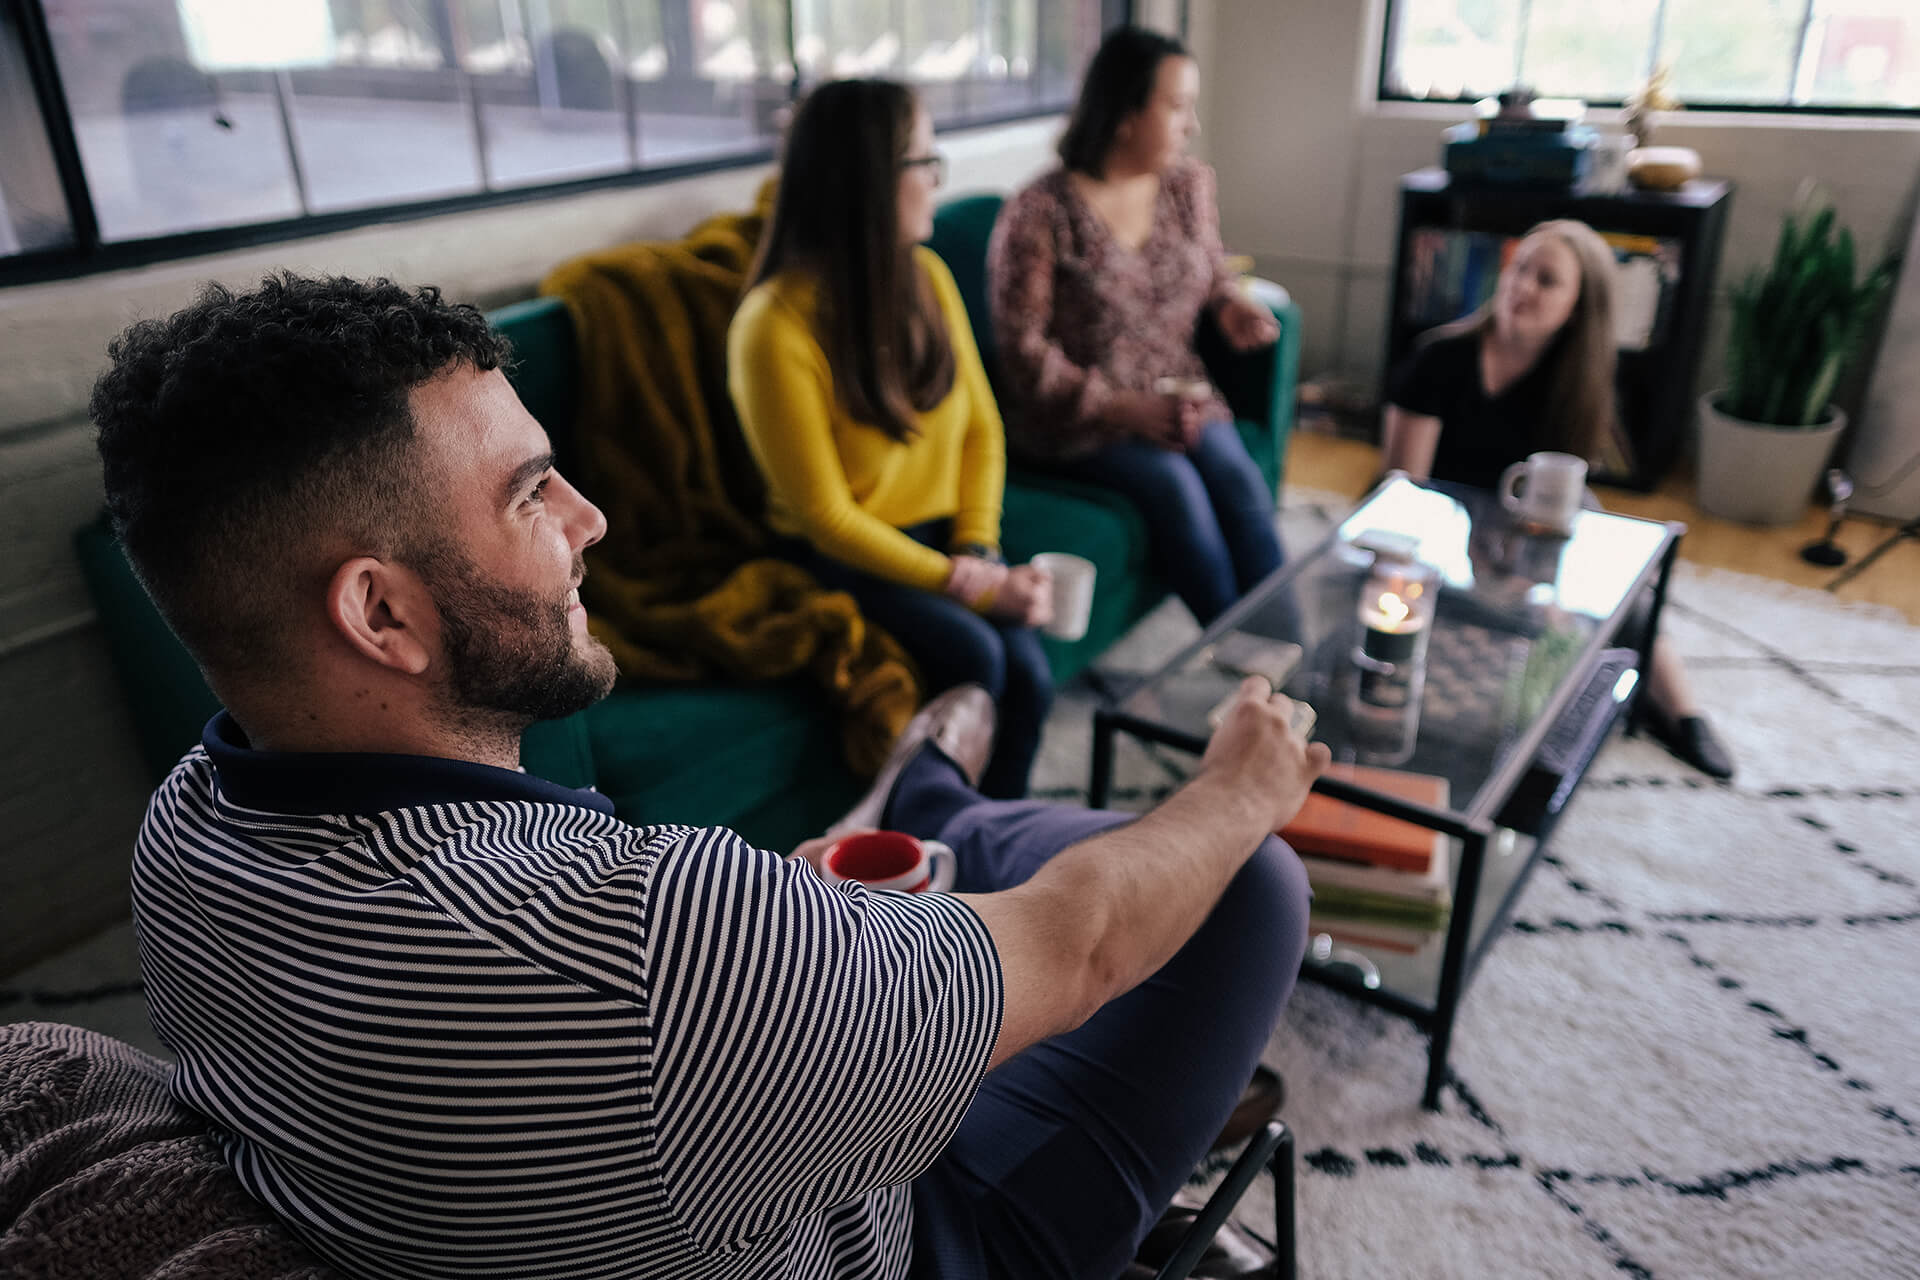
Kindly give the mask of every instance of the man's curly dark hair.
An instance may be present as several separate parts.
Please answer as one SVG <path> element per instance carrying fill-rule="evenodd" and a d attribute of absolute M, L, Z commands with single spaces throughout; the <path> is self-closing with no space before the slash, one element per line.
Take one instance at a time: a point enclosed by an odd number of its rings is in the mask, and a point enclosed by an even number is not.
<path fill-rule="evenodd" d="M 434 477 L 416 448 L 409 392 L 461 363 L 485 372 L 506 363 L 509 347 L 474 306 L 446 303 L 434 287 L 409 290 L 385 279 L 307 278 L 286 271 L 243 294 L 209 283 L 188 307 L 165 319 L 138 322 L 108 346 L 111 365 L 95 384 L 90 405 L 103 464 L 108 511 L 130 559 L 149 594 L 210 675 L 244 679 L 281 669 L 286 623 L 325 583 L 303 579 L 320 547 L 334 565 L 355 555 L 400 556 L 434 538 L 423 514 L 435 508 Z"/>

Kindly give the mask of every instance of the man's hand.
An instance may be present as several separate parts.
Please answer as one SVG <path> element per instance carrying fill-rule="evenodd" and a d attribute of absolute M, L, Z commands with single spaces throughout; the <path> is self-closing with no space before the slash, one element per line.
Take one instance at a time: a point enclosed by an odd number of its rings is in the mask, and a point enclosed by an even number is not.
<path fill-rule="evenodd" d="M 1041 626 L 1052 620 L 1052 579 L 1048 573 L 1029 564 L 1011 567 L 988 613 L 996 618 L 1028 626 Z"/>
<path fill-rule="evenodd" d="M 1000 591 L 1004 586 L 1009 572 L 1007 567 L 979 556 L 958 555 L 951 557 L 949 576 L 943 588 L 944 594 L 970 607 L 977 607 L 981 600 Z"/>
<path fill-rule="evenodd" d="M 1234 793 L 1263 807 L 1269 830 L 1278 830 L 1298 812 L 1314 782 L 1331 762 L 1330 750 L 1322 743 L 1308 743 L 1289 729 L 1291 703 L 1272 699 L 1273 688 L 1264 677 L 1250 676 L 1241 685 L 1237 702 L 1227 711 L 1203 755 L 1200 777 L 1214 779 Z"/>
<path fill-rule="evenodd" d="M 1246 352 L 1270 345 L 1280 337 L 1279 326 L 1271 311 L 1236 292 L 1220 304 L 1217 313 L 1219 326 L 1229 346 L 1237 352 Z"/>

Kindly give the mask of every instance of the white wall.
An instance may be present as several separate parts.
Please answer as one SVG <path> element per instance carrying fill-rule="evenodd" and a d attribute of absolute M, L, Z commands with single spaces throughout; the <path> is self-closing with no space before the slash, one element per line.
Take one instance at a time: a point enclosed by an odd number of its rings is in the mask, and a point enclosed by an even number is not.
<path fill-rule="evenodd" d="M 0 533 L 0 705 L 6 708 L 0 763 L 7 785 L 0 803 L 0 972 L 125 914 L 127 856 L 149 788 L 73 555 L 71 534 L 100 509 L 100 481 L 84 405 L 110 339 L 135 319 L 166 314 L 188 302 L 199 283 L 212 278 L 241 288 L 282 267 L 440 285 L 451 298 L 490 307 L 533 294 L 539 277 L 566 256 L 629 240 L 677 236 L 710 211 L 746 207 L 768 170 L 754 167 L 675 182 L 402 223 L 64 282 L 0 290 Z M 1061 121 L 1051 118 L 942 136 L 951 164 L 951 192 L 1012 189 L 1048 165 Z"/>
<path fill-rule="evenodd" d="M 1304 310 L 1305 374 L 1330 372 L 1373 385 L 1381 372 L 1401 173 L 1439 163 L 1440 131 L 1467 115 L 1462 107 L 1374 102 L 1383 0 L 1191 0 L 1190 38 L 1203 71 L 1203 149 L 1219 172 L 1223 232 L 1230 250 L 1253 254 L 1260 271 L 1286 285 Z M 1722 262 L 1721 285 L 1770 254 L 1784 212 L 1805 178 L 1824 184 L 1863 250 L 1903 244 L 1920 192 L 1920 122 L 1916 121 L 1677 112 L 1659 123 L 1657 142 L 1696 148 L 1706 172 L 1737 184 Z M 1719 343 L 1710 332 L 1708 378 L 1715 376 Z M 1596 123 L 1610 123 L 1617 112 L 1594 112 Z"/>

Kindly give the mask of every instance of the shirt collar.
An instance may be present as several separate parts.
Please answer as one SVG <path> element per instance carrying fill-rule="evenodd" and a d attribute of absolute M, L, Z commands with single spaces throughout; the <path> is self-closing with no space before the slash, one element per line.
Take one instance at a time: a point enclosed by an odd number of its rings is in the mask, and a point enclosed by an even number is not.
<path fill-rule="evenodd" d="M 276 752 L 253 749 L 240 727 L 224 709 L 207 722 L 202 741 L 228 798 L 242 807 L 278 813 L 367 815 L 426 805 L 499 801 L 570 805 L 612 815 L 613 803 L 594 790 L 568 788 L 522 772 L 468 761 L 405 754 Z"/>

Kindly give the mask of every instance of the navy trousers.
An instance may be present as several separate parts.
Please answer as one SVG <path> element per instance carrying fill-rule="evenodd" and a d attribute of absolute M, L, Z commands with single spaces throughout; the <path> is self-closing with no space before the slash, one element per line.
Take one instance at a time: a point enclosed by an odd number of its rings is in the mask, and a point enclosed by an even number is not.
<path fill-rule="evenodd" d="M 1274 526 L 1274 497 L 1232 422 L 1207 424 L 1192 452 L 1172 451 L 1135 438 L 1113 441 L 1089 457 L 1056 465 L 1059 472 L 1122 492 L 1138 507 L 1151 533 L 1155 567 L 1204 627 L 1282 564 L 1283 551 Z"/>
<path fill-rule="evenodd" d="M 997 799 L 1023 798 L 1053 694 L 1051 670 L 1035 629 L 990 620 L 945 595 L 878 578 L 822 555 L 806 543 L 796 543 L 790 550 L 792 557 L 825 585 L 852 594 L 863 615 L 892 635 L 918 662 L 930 695 L 969 681 L 983 686 L 996 701 L 997 727 L 994 749 L 981 780 L 981 793 Z M 952 522 L 943 518 L 902 530 L 922 544 L 945 550 Z"/>
<path fill-rule="evenodd" d="M 917 1280 L 1104 1280 L 1119 1274 L 1173 1196 L 1205 1156 L 1252 1074 L 1296 980 L 1306 947 L 1309 888 L 1301 861 L 1280 840 L 1268 838 L 1238 874 L 1200 930 L 1163 968 L 1074 1031 L 1031 1047 L 990 1073 L 952 1141 L 912 1187 L 915 1212 L 913 1274 Z M 883 821 L 886 827 L 944 841 L 956 851 L 960 892 L 989 892 L 1022 883 L 1060 850 L 1132 819 L 1127 815 L 1030 802 L 984 802 L 945 755 L 927 746 L 901 772 Z"/>

